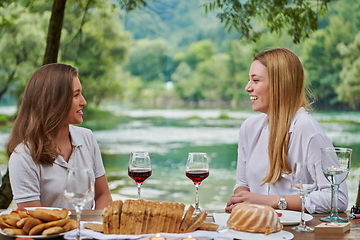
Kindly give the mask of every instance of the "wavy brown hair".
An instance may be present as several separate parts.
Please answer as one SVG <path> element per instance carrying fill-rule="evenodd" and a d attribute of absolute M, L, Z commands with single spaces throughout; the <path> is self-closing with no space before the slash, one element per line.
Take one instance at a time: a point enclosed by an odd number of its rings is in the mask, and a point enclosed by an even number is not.
<path fill-rule="evenodd" d="M 309 102 L 306 96 L 305 80 L 304 69 L 298 57 L 290 50 L 283 48 L 272 48 L 259 53 L 254 57 L 253 61 L 258 60 L 267 68 L 269 80 L 270 95 L 270 99 L 268 115 L 269 125 L 269 139 L 268 143 L 269 167 L 267 176 L 263 179 L 263 183 L 273 184 L 279 179 L 282 173 L 289 174 L 292 172 L 288 159 L 289 135 L 289 129 L 294 116 L 300 107 L 309 108 Z"/>
<path fill-rule="evenodd" d="M 55 63 L 45 65 L 41 67 L 33 73 L 26 86 L 18 114 L 14 123 L 10 137 L 7 146 L 7 153 L 9 157 L 15 149 L 18 144 L 23 143 L 28 148 L 35 163 L 44 164 L 52 164 L 59 154 L 55 141 L 58 133 L 65 121 L 72 103 L 73 91 L 73 79 L 78 76 L 78 70 L 74 67 L 64 64 Z"/>

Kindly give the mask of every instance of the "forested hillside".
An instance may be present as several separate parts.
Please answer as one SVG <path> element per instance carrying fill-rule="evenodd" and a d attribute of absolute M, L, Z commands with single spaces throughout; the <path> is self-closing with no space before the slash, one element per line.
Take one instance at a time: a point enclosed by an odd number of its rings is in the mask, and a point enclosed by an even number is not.
<path fill-rule="evenodd" d="M 120 104 L 135 104 L 143 107 L 190 106 L 221 106 L 225 108 L 239 108 L 250 101 L 244 88 L 248 80 L 248 69 L 255 53 L 267 47 L 280 46 L 289 48 L 299 55 L 306 70 L 308 82 L 317 101 L 316 108 L 323 109 L 359 109 L 360 93 L 360 0 L 331 1 L 326 15 L 319 19 L 319 29 L 300 44 L 293 44 L 293 38 L 286 33 L 287 29 L 278 34 L 269 33 L 263 22 L 253 20 L 254 29 L 263 33 L 259 41 L 255 42 L 239 41 L 240 35 L 235 31 L 228 32 L 216 16 L 216 10 L 206 13 L 201 0 L 182 1 L 166 0 L 147 1 L 147 7 L 127 12 L 113 5 L 111 1 L 90 1 L 94 4 L 89 6 L 87 1 L 68 0 L 63 24 L 58 61 L 74 65 L 79 69 L 85 95 L 90 106 L 98 106 L 109 101 L 116 101 Z M 42 64 L 51 9 L 51 1 L 38 0 L 36 1 L 13 1 L 0 7 L 0 28 L 0 78 L 2 103 L 7 103 L 10 98 L 19 99 L 30 74 Z"/>
<path fill-rule="evenodd" d="M 212 12 L 206 13 L 201 0 L 184 1 L 163 0 L 149 3 L 148 8 L 127 13 L 124 12 L 123 20 L 124 28 L 132 33 L 134 40 L 143 39 L 141 38 L 156 39 L 161 38 L 166 39 L 172 51 L 178 51 L 186 49 L 191 43 L 205 39 L 209 39 L 215 44 L 219 51 L 224 51 L 228 49 L 230 40 L 239 39 L 241 35 L 235 31 L 228 32 L 218 18 L 216 18 L 216 12 Z"/>
<path fill-rule="evenodd" d="M 150 6 L 151 11 L 136 11 L 124 16 L 124 26 L 134 36 L 134 46 L 129 53 L 129 60 L 125 68 L 134 76 L 138 76 L 145 82 L 152 86 L 146 92 L 155 91 L 155 82 L 173 81 L 175 96 L 188 103 L 198 104 L 202 102 L 221 104 L 228 106 L 241 106 L 241 101 L 246 101 L 247 95 L 243 90 L 247 80 L 247 72 L 253 55 L 258 51 L 267 47 L 278 46 L 288 47 L 299 55 L 303 62 L 307 72 L 308 81 L 316 101 L 316 107 L 326 109 L 358 109 L 360 99 L 360 69 L 356 66 L 355 53 L 359 53 L 360 49 L 356 49 L 356 34 L 360 31 L 359 12 L 360 0 L 338 1 L 331 3 L 327 14 L 319 20 L 319 29 L 306 41 L 301 44 L 295 45 L 290 36 L 266 33 L 257 43 L 247 43 L 239 41 L 240 35 L 234 31 L 228 33 L 213 12 L 206 15 L 200 1 L 179 1 L 163 0 L 163 4 Z M 161 99 L 161 92 L 148 96 L 151 100 L 156 96 Z M 357 78 L 346 78 L 350 70 Z"/>

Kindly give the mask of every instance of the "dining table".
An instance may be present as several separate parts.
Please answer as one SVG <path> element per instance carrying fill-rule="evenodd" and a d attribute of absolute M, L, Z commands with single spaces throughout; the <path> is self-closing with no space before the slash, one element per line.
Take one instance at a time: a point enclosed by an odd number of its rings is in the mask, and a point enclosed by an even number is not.
<path fill-rule="evenodd" d="M 339 240 L 343 239 L 350 240 L 360 239 L 360 219 L 350 219 L 349 216 L 349 212 L 343 212 L 338 215 L 345 218 L 349 218 L 350 227 L 349 231 L 343 232 L 335 232 L 330 230 L 326 231 L 317 232 L 317 231 L 309 233 L 299 232 L 292 231 L 291 228 L 295 225 L 284 225 L 282 230 L 290 232 L 294 235 L 294 239 L 303 239 L 310 240 L 314 239 L 318 240 L 327 239 L 335 239 Z M 81 221 L 88 222 L 102 222 L 102 210 L 83 210 L 81 217 Z M 314 228 L 318 225 L 324 223 L 319 219 L 330 214 L 324 213 L 322 214 L 311 214 L 313 218 L 305 223 L 307 225 Z M 206 222 L 214 222 L 213 213 L 224 213 L 224 210 L 206 210 L 207 214 Z M 0 234 L 0 240 L 9 240 L 14 239 L 13 237 L 3 236 L 5 235 Z M 74 210 L 70 210 L 71 212 L 70 218 L 76 219 L 76 214 Z M 60 235 L 59 237 L 51 238 L 53 240 L 63 240 L 64 238 Z M 140 240 L 145 240 L 144 238 Z"/>

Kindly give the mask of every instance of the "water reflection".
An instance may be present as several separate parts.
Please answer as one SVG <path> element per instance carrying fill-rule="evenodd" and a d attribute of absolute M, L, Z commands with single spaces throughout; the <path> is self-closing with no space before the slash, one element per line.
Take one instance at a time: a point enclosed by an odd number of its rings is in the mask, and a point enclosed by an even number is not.
<path fill-rule="evenodd" d="M 124 110 L 117 113 L 138 118 L 131 122 L 120 124 L 116 129 L 105 131 L 96 131 L 95 133 L 104 154 L 105 165 L 108 171 L 113 177 L 115 172 L 117 177 L 110 182 L 114 199 L 136 198 L 136 190 L 131 179 L 127 175 L 126 169 L 129 153 L 136 150 L 150 151 L 153 164 L 153 175 L 144 184 L 142 192 L 145 199 L 157 199 L 182 202 L 186 204 L 194 204 L 193 184 L 185 175 L 185 163 L 188 152 L 206 152 L 210 159 L 210 176 L 201 184 L 200 201 L 202 209 L 223 209 L 228 199 L 232 194 L 235 178 L 238 130 L 243 120 L 257 112 L 226 112 L 232 119 L 226 120 L 217 119 L 224 111 L 220 110 Z M 354 123 L 355 119 L 360 119 L 360 114 L 350 114 L 349 119 L 354 121 L 353 123 L 337 123 L 338 120 L 345 119 L 342 115 L 334 112 L 332 116 L 318 113 L 314 115 L 318 120 L 335 121 L 321 123 L 331 139 L 335 146 L 349 147 L 354 149 L 353 162 L 348 180 L 350 203 L 350 208 L 355 202 L 359 180 L 359 154 L 357 150 L 360 144 L 360 124 Z"/>
<path fill-rule="evenodd" d="M 136 198 L 137 192 L 132 180 L 127 176 L 127 162 L 131 151 L 142 150 L 150 152 L 153 166 L 153 175 L 143 184 L 142 193 L 144 199 L 157 199 L 182 202 L 189 205 L 194 203 L 194 185 L 185 175 L 185 164 L 188 152 L 206 152 L 210 160 L 210 176 L 201 184 L 200 201 L 202 209 L 223 209 L 228 199 L 232 194 L 235 178 L 238 130 L 243 120 L 257 113 L 250 111 L 198 110 L 126 110 L 111 106 L 108 109 L 117 114 L 134 117 L 133 121 L 121 123 L 114 129 L 103 131 L 94 131 L 102 151 L 105 166 L 110 186 L 114 199 L 121 199 Z M 349 208 L 354 204 L 359 183 L 360 167 L 360 112 L 325 112 L 312 114 L 318 119 L 335 146 L 353 148 L 353 154 L 351 171 L 347 179 L 349 190 L 350 203 Z M 0 146 L 2 152 L 9 135 L 8 131 L 0 132 Z M 225 113 L 230 119 L 226 120 L 218 118 Z"/>

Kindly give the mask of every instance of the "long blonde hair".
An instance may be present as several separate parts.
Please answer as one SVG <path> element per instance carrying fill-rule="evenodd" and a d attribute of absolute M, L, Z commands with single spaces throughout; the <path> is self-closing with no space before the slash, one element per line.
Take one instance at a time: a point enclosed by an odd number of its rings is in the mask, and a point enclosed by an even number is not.
<path fill-rule="evenodd" d="M 263 179 L 263 183 L 273 184 L 279 179 L 282 173 L 289 174 L 292 172 L 288 159 L 289 135 L 289 129 L 294 116 L 300 107 L 308 107 L 309 103 L 306 97 L 304 69 L 298 57 L 290 50 L 283 48 L 272 48 L 259 53 L 254 57 L 253 61 L 257 60 L 267 67 L 269 81 L 270 95 L 270 99 L 268 115 L 269 123 L 269 139 L 268 143 L 269 167 L 267 176 Z"/>
<path fill-rule="evenodd" d="M 18 114 L 14 123 L 9 140 L 7 144 L 7 153 L 9 157 L 15 149 L 18 144 L 23 143 L 29 149 L 34 162 L 41 164 L 52 164 L 59 154 L 55 141 L 58 133 L 65 121 L 72 103 L 73 90 L 72 87 L 74 77 L 78 77 L 78 72 L 76 68 L 69 65 L 57 63 L 44 65 L 33 73 L 26 86 Z"/>

